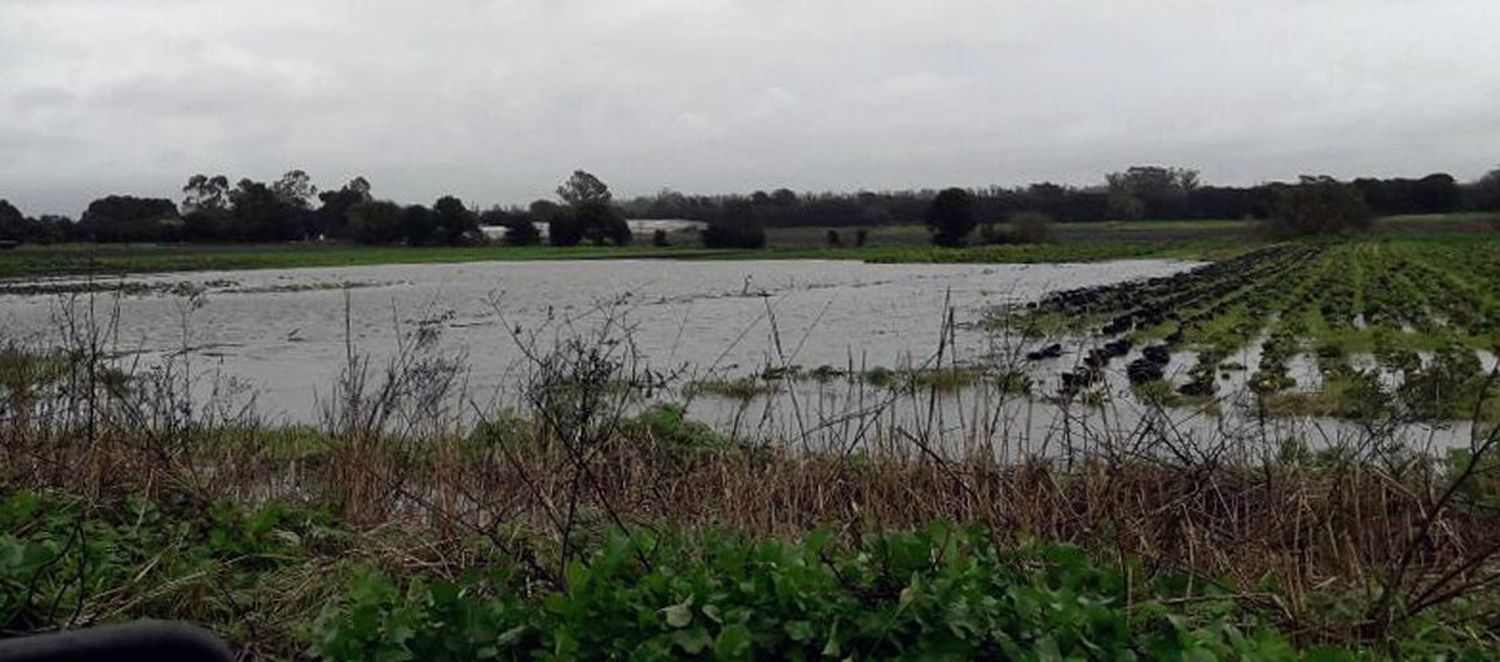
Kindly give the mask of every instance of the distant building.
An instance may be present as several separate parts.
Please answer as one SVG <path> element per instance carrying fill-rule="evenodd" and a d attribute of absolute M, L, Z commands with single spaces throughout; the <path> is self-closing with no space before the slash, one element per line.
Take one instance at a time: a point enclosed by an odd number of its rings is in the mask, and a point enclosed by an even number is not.
<path fill-rule="evenodd" d="M 696 231 L 700 232 L 708 228 L 708 223 L 700 221 L 681 219 L 627 219 L 627 224 L 634 235 L 650 234 L 658 230 L 663 230 L 670 232 Z"/>
<path fill-rule="evenodd" d="M 506 226 L 490 225 L 481 225 L 479 228 L 486 241 L 493 243 L 498 243 L 504 240 L 505 234 L 507 230 Z M 545 238 L 547 229 L 544 223 L 538 225 L 543 237 Z"/>
<path fill-rule="evenodd" d="M 626 222 L 633 235 L 640 239 L 647 239 L 657 230 L 664 230 L 669 233 L 688 232 L 700 232 L 708 228 L 708 223 L 704 222 L 684 219 L 627 219 Z M 503 242 L 507 228 L 505 226 L 490 225 L 479 227 L 488 242 Z M 546 241 L 549 235 L 549 225 L 545 223 L 536 223 L 542 241 Z"/>

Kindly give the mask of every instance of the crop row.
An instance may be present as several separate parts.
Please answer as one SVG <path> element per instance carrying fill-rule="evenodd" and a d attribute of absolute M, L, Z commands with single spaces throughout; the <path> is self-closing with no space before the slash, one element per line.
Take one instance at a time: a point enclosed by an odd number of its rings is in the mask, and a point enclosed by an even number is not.
<path fill-rule="evenodd" d="M 1095 343 L 1110 343 L 1088 354 L 1089 362 L 1063 376 L 1065 392 L 1098 382 L 1098 372 L 1113 359 L 1127 357 L 1132 346 L 1150 349 L 1128 367 L 1134 384 L 1161 379 L 1161 359 L 1162 352 L 1198 354 L 1178 390 L 1186 396 L 1214 395 L 1225 360 L 1238 350 L 1260 343 L 1260 360 L 1249 386 L 1259 394 L 1277 393 L 1294 385 L 1287 363 L 1300 353 L 1315 353 L 1325 381 L 1349 380 L 1354 371 L 1345 357 L 1350 353 L 1371 353 L 1378 338 L 1383 350 L 1375 357 L 1380 368 L 1407 378 L 1429 368 L 1409 360 L 1420 350 L 1446 363 L 1444 383 L 1482 370 L 1473 350 L 1492 346 L 1500 329 L 1496 300 L 1500 279 L 1500 241 L 1450 242 L 1409 240 L 1396 242 L 1297 243 L 1273 245 L 1169 277 L 1055 293 L 1030 307 L 1029 316 L 1071 319 Z"/>

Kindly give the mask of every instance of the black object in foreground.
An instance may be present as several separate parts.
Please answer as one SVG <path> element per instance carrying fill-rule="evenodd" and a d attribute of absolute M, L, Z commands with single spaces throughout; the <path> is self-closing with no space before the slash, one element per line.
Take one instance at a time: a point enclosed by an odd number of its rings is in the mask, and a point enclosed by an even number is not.
<path fill-rule="evenodd" d="M 212 634 L 198 627 L 180 623 L 143 621 L 135 623 L 0 640 L 0 662 L 117 662 L 171 660 L 189 660 L 211 662 L 231 662 L 234 658 L 228 647 Z"/>

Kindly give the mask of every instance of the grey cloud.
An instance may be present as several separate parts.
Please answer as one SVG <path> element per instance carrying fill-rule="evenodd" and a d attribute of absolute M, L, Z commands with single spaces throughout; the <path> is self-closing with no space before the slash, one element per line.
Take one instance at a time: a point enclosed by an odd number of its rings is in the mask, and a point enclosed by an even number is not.
<path fill-rule="evenodd" d="M 0 7 L 0 191 L 29 211 L 75 213 L 94 196 L 118 190 L 170 196 L 193 171 L 270 178 L 291 167 L 304 167 L 326 186 L 365 173 L 383 196 L 426 201 L 451 191 L 480 205 L 544 197 L 572 167 L 589 167 L 625 195 L 668 186 L 689 191 L 743 191 L 757 188 L 844 189 L 1098 181 L 1105 172 L 1143 161 L 1198 166 L 1210 181 L 1244 183 L 1317 171 L 1338 175 L 1451 173 L 1470 179 L 1500 160 L 1500 123 L 1491 118 L 1500 96 L 1500 43 L 1490 35 L 1500 10 L 1492 0 L 1416 4 L 1383 0 L 1218 0 L 1024 1 L 554 0 L 407 2 L 396 0 L 174 0 L 5 0 Z"/>

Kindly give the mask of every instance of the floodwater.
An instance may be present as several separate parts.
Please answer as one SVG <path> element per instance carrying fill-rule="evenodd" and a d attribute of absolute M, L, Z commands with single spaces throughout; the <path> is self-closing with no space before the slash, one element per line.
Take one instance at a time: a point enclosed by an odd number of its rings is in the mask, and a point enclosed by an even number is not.
<path fill-rule="evenodd" d="M 457 384 L 441 392 L 447 408 L 464 419 L 522 405 L 522 385 L 541 357 L 572 337 L 626 360 L 634 376 L 650 369 L 673 385 L 649 395 L 658 401 L 687 402 L 690 416 L 735 436 L 824 448 L 919 437 L 948 451 L 1055 455 L 1080 448 L 1131 453 L 1133 444 L 1171 437 L 1180 448 L 1214 448 L 1231 441 L 1247 453 L 1274 452 L 1290 439 L 1311 446 L 1368 444 L 1374 433 L 1346 420 L 1258 418 L 1243 383 L 1259 360 L 1259 342 L 1231 357 L 1250 369 L 1224 375 L 1220 399 L 1211 407 L 1156 408 L 1136 401 L 1122 369 L 1140 348 L 1105 371 L 1104 403 L 1053 403 L 1060 372 L 1074 366 L 1101 338 L 1062 339 L 1067 349 L 1061 358 L 1021 365 L 1033 380 L 1032 396 L 1007 394 L 992 383 L 919 393 L 870 385 L 859 378 L 806 379 L 818 367 L 857 373 L 878 367 L 930 366 L 941 350 L 942 366 L 994 364 L 996 354 L 1015 357 L 1040 341 L 1001 337 L 977 325 L 997 308 L 1037 300 L 1052 291 L 1164 276 L 1197 266 L 1190 262 L 1139 260 L 1086 264 L 1000 265 L 876 265 L 850 261 L 707 261 L 609 260 L 396 265 L 129 276 L 108 284 L 126 293 L 79 294 L 77 280 L 0 283 L 0 338 L 39 348 L 63 343 L 65 328 L 91 315 L 110 349 L 134 372 L 170 363 L 180 375 L 187 368 L 195 395 L 225 408 L 247 406 L 269 422 L 318 422 L 352 356 L 367 357 L 371 383 L 378 383 L 389 360 L 402 354 L 432 361 L 416 367 L 417 381 Z M 736 379 L 784 366 L 801 366 L 803 378 L 771 382 L 773 391 L 746 398 L 696 394 L 682 387 L 699 380 Z M 1473 426 L 1456 423 L 1407 426 L 1388 439 L 1415 448 L 1464 445 Z M 1196 358 L 1188 352 L 1174 355 L 1166 373 L 1180 379 Z M 1291 362 L 1303 386 L 1317 373 L 1307 356 Z"/>
<path fill-rule="evenodd" d="M 89 309 L 110 330 L 108 346 L 149 366 L 171 357 L 191 359 L 194 373 L 235 379 L 262 415 L 273 420 L 311 421 L 334 388 L 350 351 L 367 356 L 377 368 L 420 334 L 464 366 L 464 389 L 471 401 L 504 402 L 513 399 L 527 347 L 548 351 L 558 337 L 589 336 L 608 326 L 611 338 L 630 341 L 639 366 L 676 374 L 743 376 L 770 366 L 894 367 L 922 361 L 939 350 L 947 310 L 956 322 L 947 356 L 962 361 L 988 352 L 990 339 L 965 323 L 978 321 L 988 307 L 1035 300 L 1051 291 L 1168 275 L 1196 266 L 1190 262 L 1142 260 L 1087 264 L 1007 265 L 876 265 L 850 261 L 708 261 L 612 260 L 398 265 L 195 273 L 124 277 L 134 292 L 125 296 L 40 294 L 0 296 L 0 335 L 41 346 L 55 341 L 67 319 Z"/>

